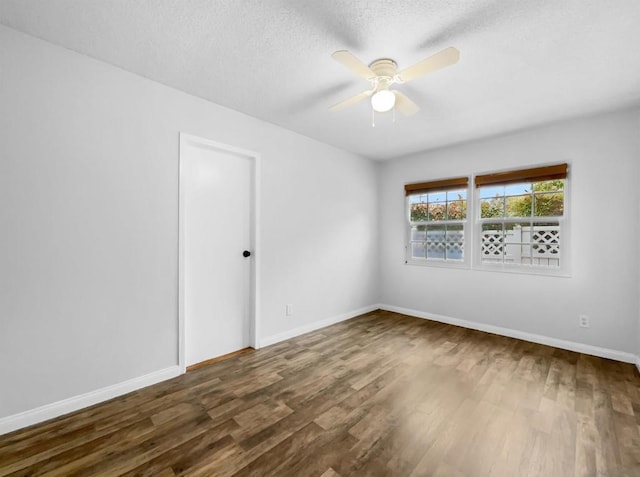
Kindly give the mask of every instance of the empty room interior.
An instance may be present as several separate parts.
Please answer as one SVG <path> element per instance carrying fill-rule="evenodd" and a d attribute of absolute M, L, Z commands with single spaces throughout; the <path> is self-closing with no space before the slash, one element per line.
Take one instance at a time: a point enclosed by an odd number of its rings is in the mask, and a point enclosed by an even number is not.
<path fill-rule="evenodd" d="M 640 137 L 640 4 L 635 0 L 324 1 L 0 0 L 0 476 L 241 476 L 640 476 Z"/>

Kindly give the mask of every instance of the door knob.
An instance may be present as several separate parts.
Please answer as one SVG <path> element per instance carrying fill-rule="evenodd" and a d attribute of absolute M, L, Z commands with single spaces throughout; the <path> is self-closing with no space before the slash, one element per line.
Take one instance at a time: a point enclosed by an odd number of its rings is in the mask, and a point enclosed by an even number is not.
<path fill-rule="evenodd" d="M 247 250 L 245 250 L 244 252 L 243 250 L 242 256 L 246 258 L 250 256 L 251 254 L 251 252 Z"/>

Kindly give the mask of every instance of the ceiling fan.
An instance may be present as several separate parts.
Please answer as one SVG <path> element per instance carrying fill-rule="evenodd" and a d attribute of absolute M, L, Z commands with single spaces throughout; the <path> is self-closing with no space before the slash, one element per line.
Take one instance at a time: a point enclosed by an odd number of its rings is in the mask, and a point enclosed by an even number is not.
<path fill-rule="evenodd" d="M 449 47 L 413 65 L 398 72 L 396 61 L 387 58 L 375 60 L 368 66 L 347 50 L 340 50 L 333 53 L 332 57 L 358 75 L 371 83 L 371 88 L 336 104 L 330 107 L 330 111 L 335 112 L 370 97 L 373 111 L 378 112 L 387 112 L 394 108 L 405 116 L 409 116 L 418 112 L 420 108 L 402 92 L 396 89 L 391 91 L 390 87 L 395 84 L 402 84 L 456 63 L 459 58 L 459 51 L 453 47 Z"/>

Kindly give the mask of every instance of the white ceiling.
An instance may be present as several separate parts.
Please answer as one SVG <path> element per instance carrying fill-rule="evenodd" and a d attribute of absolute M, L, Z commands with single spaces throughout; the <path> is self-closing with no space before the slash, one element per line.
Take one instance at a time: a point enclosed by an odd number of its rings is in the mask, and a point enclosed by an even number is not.
<path fill-rule="evenodd" d="M 184 91 L 363 156 L 385 159 L 565 118 L 640 104 L 640 0 L 368 0 L 0 0 L 0 23 Z M 366 63 L 385 56 L 396 60 L 400 70 L 450 45 L 461 51 L 460 63 L 399 87 L 422 108 L 417 115 L 392 122 L 389 114 L 379 116 L 372 129 L 370 105 L 366 101 L 338 113 L 328 113 L 328 106 L 368 88 L 367 84 L 329 56 L 337 49 L 348 49 Z"/>

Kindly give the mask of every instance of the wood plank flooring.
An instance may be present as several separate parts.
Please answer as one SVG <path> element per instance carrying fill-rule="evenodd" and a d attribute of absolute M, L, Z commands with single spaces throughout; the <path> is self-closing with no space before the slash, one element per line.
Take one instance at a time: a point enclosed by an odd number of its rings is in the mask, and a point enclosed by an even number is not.
<path fill-rule="evenodd" d="M 157 476 L 368 476 L 640 476 L 640 378 L 635 366 L 388 312 L 378 311 L 257 351 L 246 353 L 76 413 L 0 437 L 0 476 L 94 476 L 98 475 Z"/>

